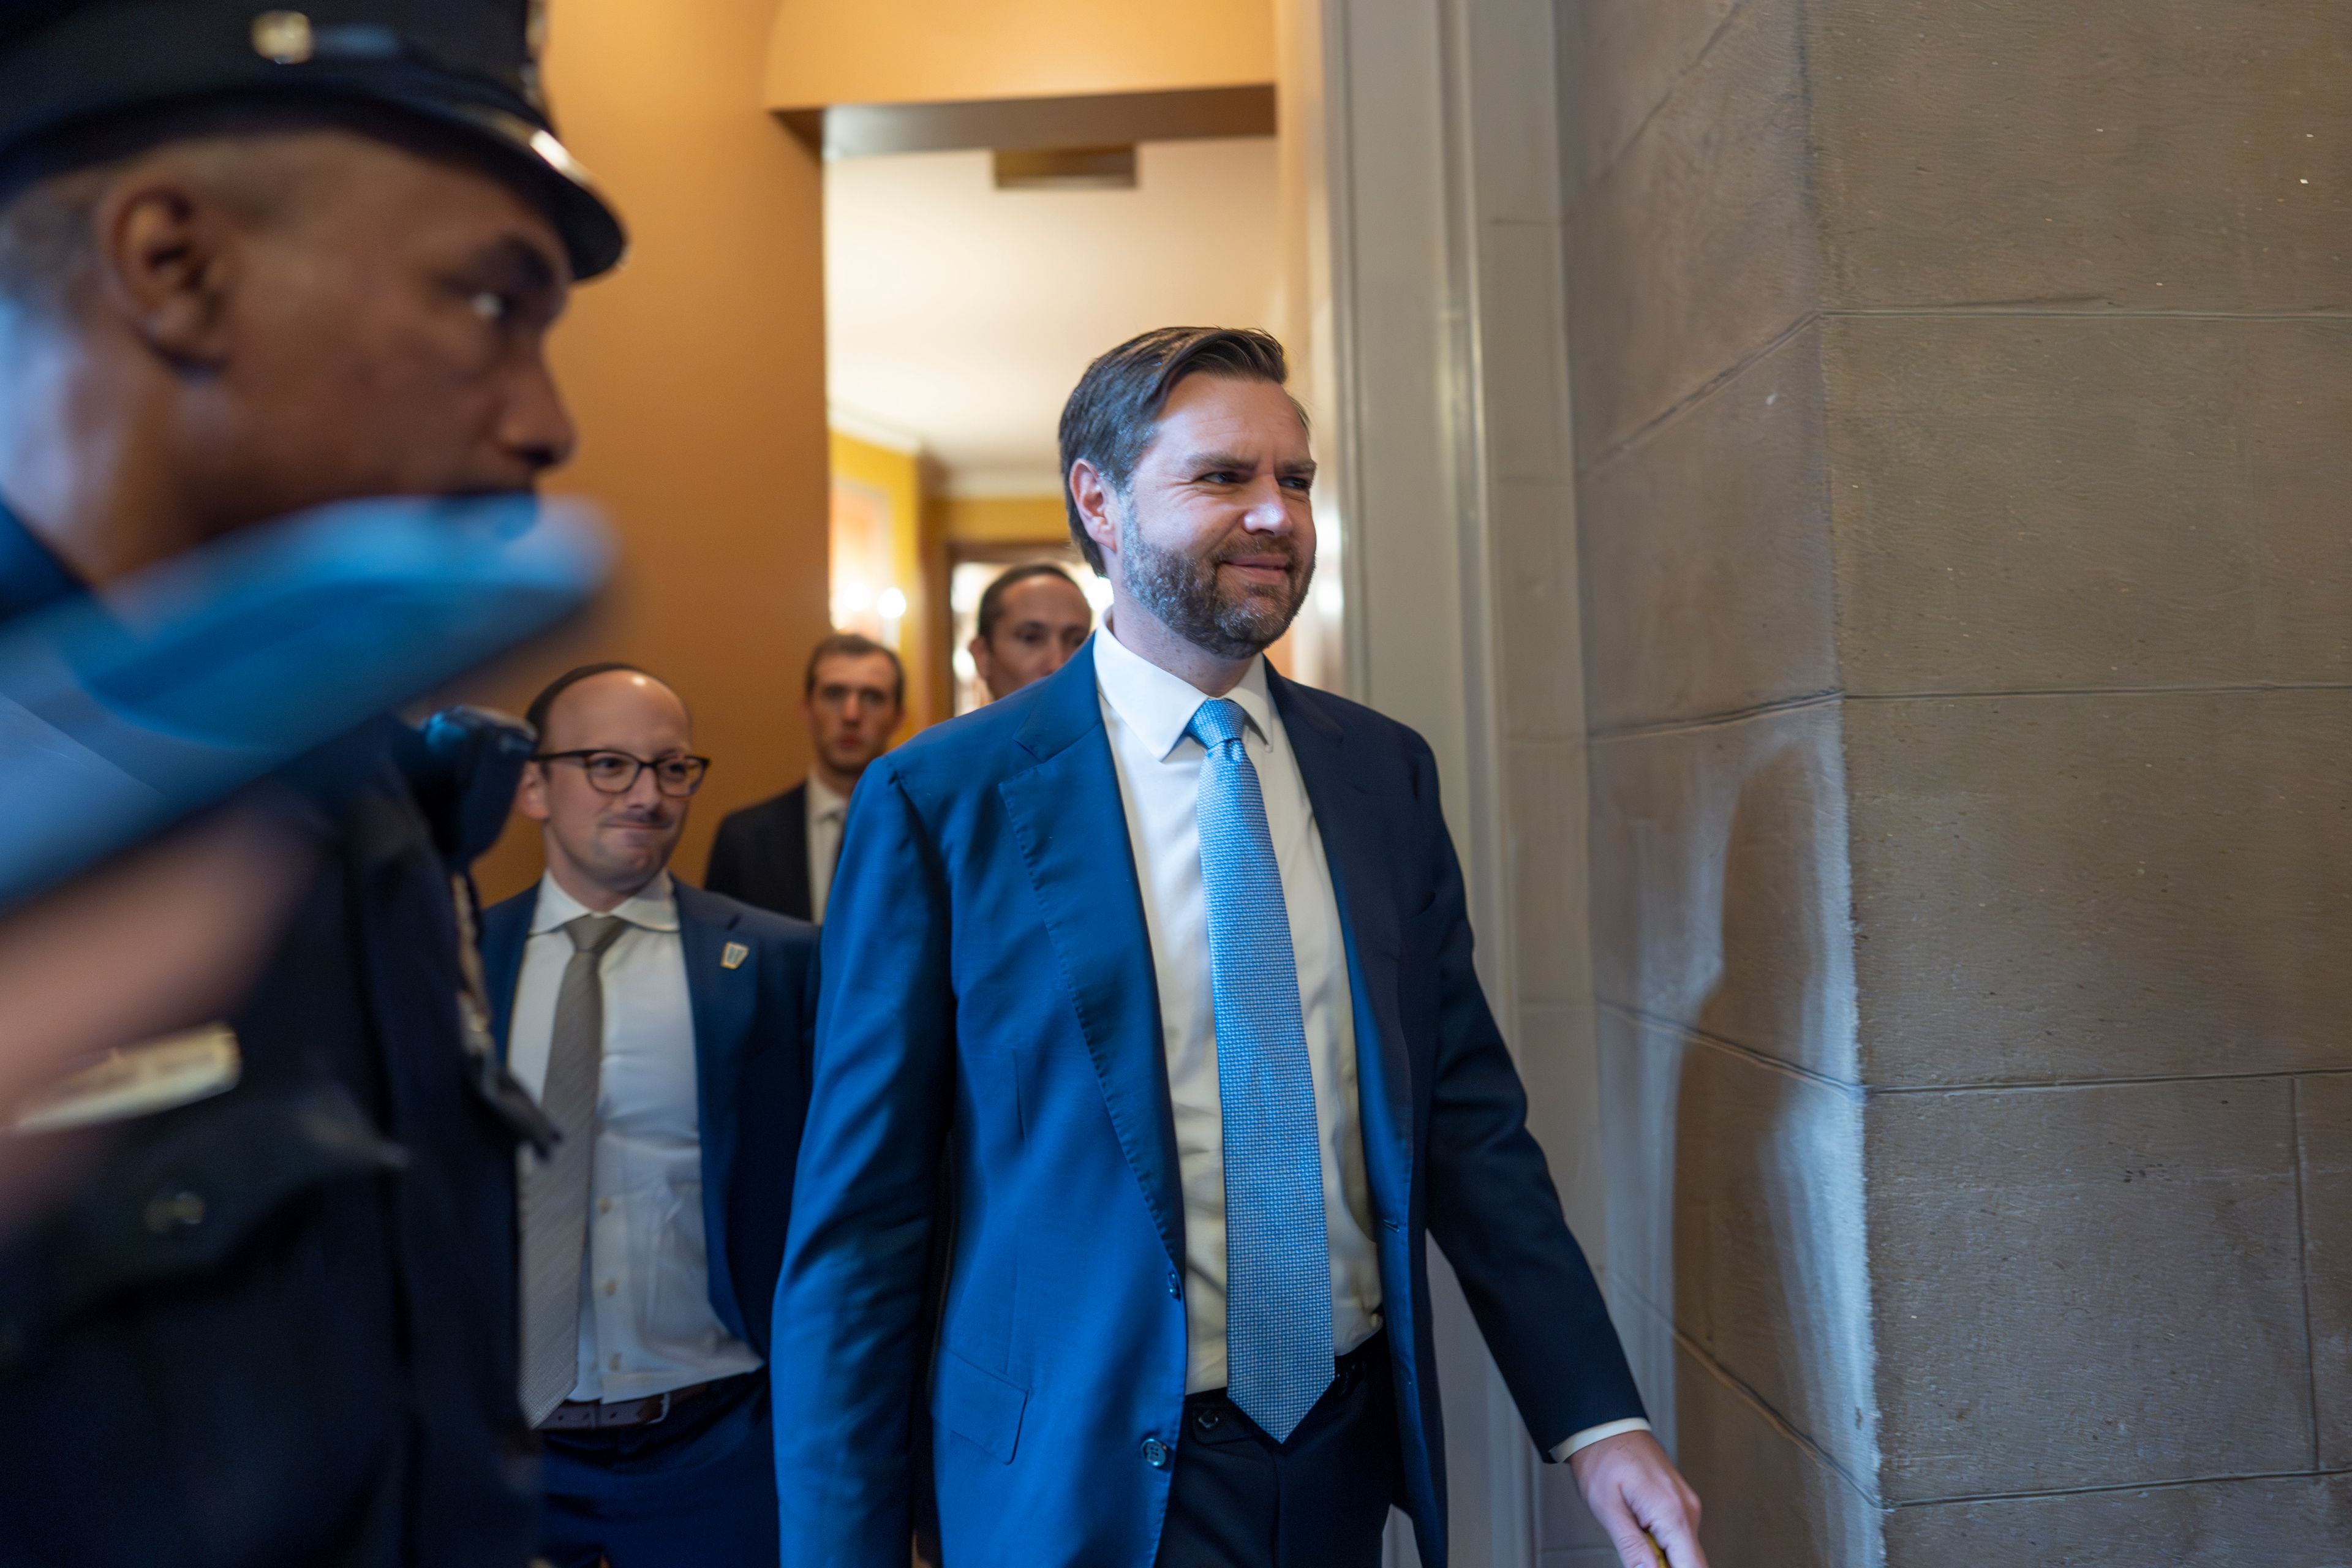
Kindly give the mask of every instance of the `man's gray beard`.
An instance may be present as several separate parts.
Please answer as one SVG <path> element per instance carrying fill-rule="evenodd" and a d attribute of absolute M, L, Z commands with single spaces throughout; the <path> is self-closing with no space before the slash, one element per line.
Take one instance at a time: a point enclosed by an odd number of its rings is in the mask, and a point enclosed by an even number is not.
<path fill-rule="evenodd" d="M 1315 562 L 1309 556 L 1286 599 L 1275 595 L 1248 593 L 1231 600 L 1219 594 L 1215 561 L 1151 545 L 1143 540 L 1130 519 L 1120 517 L 1120 550 L 1129 593 L 1178 636 L 1220 658 L 1241 659 L 1255 656 L 1282 637 L 1302 607 L 1312 582 Z"/>

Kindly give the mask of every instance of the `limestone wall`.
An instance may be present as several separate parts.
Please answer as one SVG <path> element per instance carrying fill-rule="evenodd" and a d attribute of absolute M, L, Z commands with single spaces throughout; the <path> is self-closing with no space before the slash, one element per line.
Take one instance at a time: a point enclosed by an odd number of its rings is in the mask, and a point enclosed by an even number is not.
<path fill-rule="evenodd" d="M 1559 0 L 1562 143 L 1610 1281 L 1645 1377 L 1707 1502 L 1719 1568 L 1971 1568 L 1992 1563 L 2321 1566 L 2352 1562 L 2352 13 L 2336 0 Z"/>

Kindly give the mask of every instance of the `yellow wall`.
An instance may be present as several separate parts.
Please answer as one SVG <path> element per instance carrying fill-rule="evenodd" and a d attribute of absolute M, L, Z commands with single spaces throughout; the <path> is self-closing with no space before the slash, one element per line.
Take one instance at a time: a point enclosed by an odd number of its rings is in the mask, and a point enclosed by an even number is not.
<path fill-rule="evenodd" d="M 907 595 L 908 607 L 901 621 L 898 648 L 908 677 L 906 734 L 947 715 L 931 678 L 936 637 L 929 630 L 933 607 L 920 548 L 924 500 L 919 458 L 834 429 L 829 437 L 834 482 L 867 485 L 888 499 L 892 529 L 889 584 Z M 870 585 L 878 592 L 883 583 Z"/>
<path fill-rule="evenodd" d="M 617 588 L 598 619 L 481 683 L 470 697 L 518 711 L 545 679 L 577 662 L 611 658 L 638 662 L 677 685 L 696 713 L 698 746 L 716 760 L 676 864 L 698 879 L 711 834 L 724 811 L 783 789 L 805 773 L 806 746 L 798 714 L 799 676 L 809 647 L 826 631 L 826 470 L 820 184 L 818 161 L 764 109 L 761 78 L 775 0 L 554 0 L 547 74 L 561 132 L 624 211 L 635 244 L 624 270 L 582 289 L 554 339 L 555 366 L 582 431 L 582 451 L 552 488 L 591 495 L 610 509 L 624 542 Z M 480 868 L 486 896 L 525 887 L 540 871 L 538 835 L 518 825 Z"/>
<path fill-rule="evenodd" d="M 1131 92 L 1264 83 L 1276 78 L 1272 0 L 1182 0 L 1181 4 L 1132 0 L 784 0 L 776 9 L 767 67 L 766 102 L 777 110 L 812 109 L 832 104 L 946 101 Z"/>
<path fill-rule="evenodd" d="M 955 543 L 987 544 L 1058 543 L 1069 538 L 1066 511 L 1058 494 L 1034 498 L 940 498 L 933 502 L 933 525 L 941 539 Z"/>

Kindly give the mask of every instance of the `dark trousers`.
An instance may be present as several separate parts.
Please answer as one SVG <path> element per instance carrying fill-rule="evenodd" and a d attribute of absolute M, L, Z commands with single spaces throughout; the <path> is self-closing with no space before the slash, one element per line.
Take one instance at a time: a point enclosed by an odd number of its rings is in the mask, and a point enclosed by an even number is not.
<path fill-rule="evenodd" d="M 728 1380 L 727 1385 L 677 1406 L 667 1420 L 635 1427 L 546 1434 L 541 1554 L 555 1568 L 593 1568 L 602 1560 L 614 1568 L 773 1568 L 780 1559 L 779 1525 L 768 1375 L 762 1371 Z"/>
<path fill-rule="evenodd" d="M 1378 1568 L 1388 1513 L 1400 1490 L 1402 1462 L 1393 1381 L 1384 1333 L 1339 1361 L 1334 1382 L 1286 1442 L 1277 1444 L 1218 1391 L 1188 1396 L 1158 1558 L 1159 1568 Z"/>

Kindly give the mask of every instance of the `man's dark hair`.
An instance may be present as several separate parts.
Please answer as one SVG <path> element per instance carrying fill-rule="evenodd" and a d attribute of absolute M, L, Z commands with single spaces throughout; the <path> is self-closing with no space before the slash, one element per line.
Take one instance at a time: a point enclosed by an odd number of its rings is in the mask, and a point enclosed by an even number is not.
<path fill-rule="evenodd" d="M 1271 334 L 1259 330 L 1177 327 L 1148 331 L 1103 354 L 1089 365 L 1065 405 L 1059 426 L 1063 496 L 1074 541 L 1097 575 L 1106 572 L 1101 550 L 1087 533 L 1069 485 L 1074 464 L 1087 460 L 1124 502 L 1137 466 L 1157 433 L 1157 421 L 1178 384 L 1195 374 L 1286 385 L 1288 369 L 1284 347 Z"/>
<path fill-rule="evenodd" d="M 555 678 L 531 701 L 524 716 L 541 742 L 544 742 L 549 719 L 555 702 L 564 691 L 582 681 L 604 673 L 625 671 L 644 676 L 649 679 L 659 679 L 639 667 L 625 662 L 607 661 L 579 666 Z"/>
<path fill-rule="evenodd" d="M 856 632 L 835 632 L 820 640 L 811 654 L 804 677 L 804 697 L 813 695 L 816 686 L 818 667 L 824 659 L 839 657 L 858 658 L 879 655 L 888 659 L 894 673 L 894 704 L 904 709 L 905 670 L 898 654 L 885 645 Z"/>
<path fill-rule="evenodd" d="M 1010 589 L 1021 583 L 1046 577 L 1056 578 L 1076 589 L 1077 584 L 1059 565 L 1045 562 L 1031 562 L 1013 566 L 993 579 L 984 592 L 977 610 L 977 633 L 982 641 L 989 643 L 1004 613 L 1003 599 Z"/>

